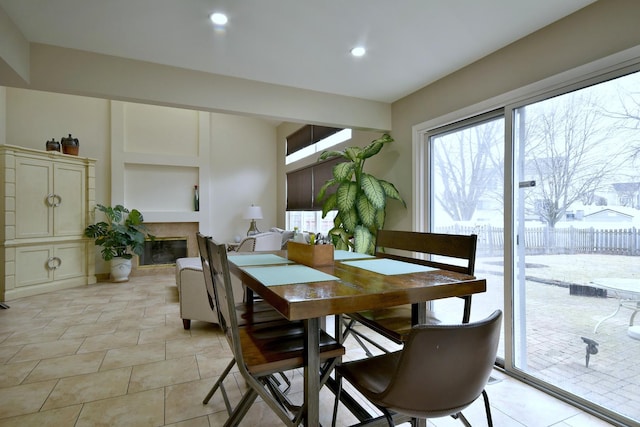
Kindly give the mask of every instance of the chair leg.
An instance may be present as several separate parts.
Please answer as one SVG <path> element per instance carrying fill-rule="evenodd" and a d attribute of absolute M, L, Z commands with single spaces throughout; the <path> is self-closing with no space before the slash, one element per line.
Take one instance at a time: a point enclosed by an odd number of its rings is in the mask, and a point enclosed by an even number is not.
<path fill-rule="evenodd" d="M 352 319 L 347 323 L 345 320 L 345 329 L 343 335 L 343 344 L 350 333 L 356 341 L 363 349 L 367 357 L 372 357 L 373 355 L 364 342 L 365 341 L 385 353 L 389 353 L 390 351 L 381 345 L 357 331 L 354 328 L 356 321 Z"/>
<path fill-rule="evenodd" d="M 291 412 L 289 413 L 295 414 L 299 412 L 302 406 L 295 405 L 285 396 L 285 392 L 281 391 L 279 387 L 280 383 L 276 378 L 271 375 L 266 377 L 262 378 L 262 382 L 264 385 L 271 393 L 276 402 L 285 410 Z"/>
<path fill-rule="evenodd" d="M 464 303 L 463 316 L 462 323 L 469 323 L 470 319 L 471 305 L 472 301 L 472 297 L 471 295 L 467 295 L 462 297 L 464 299 Z"/>
<path fill-rule="evenodd" d="M 224 370 L 216 382 L 203 401 L 203 404 L 207 404 L 211 398 L 218 388 L 220 388 L 225 402 L 225 405 L 229 414 L 232 414 L 232 409 L 228 399 L 226 391 L 224 388 L 223 382 L 235 364 L 235 359 L 232 359 L 231 361 Z"/>
<path fill-rule="evenodd" d="M 484 401 L 487 418 L 488 425 L 489 427 L 493 427 L 492 417 L 489 400 L 488 395 L 484 389 L 482 393 Z"/>
<path fill-rule="evenodd" d="M 191 321 L 190 319 L 182 319 L 183 321 L 183 326 L 185 330 L 189 330 L 190 329 L 190 325 Z"/>
<path fill-rule="evenodd" d="M 332 422 L 331 426 L 334 427 L 336 426 L 337 415 L 338 407 L 340 401 L 340 397 L 342 389 L 342 386 L 341 375 L 336 372 L 335 376 L 335 380 L 337 384 L 337 389 L 335 395 L 335 399 L 333 413 Z"/>
<path fill-rule="evenodd" d="M 233 412 L 227 420 L 224 425 L 224 427 L 234 427 L 238 426 L 252 405 L 255 400 L 258 396 L 257 392 L 254 389 L 250 388 L 245 394 L 242 399 L 238 404 Z"/>
<path fill-rule="evenodd" d="M 472 427 L 472 426 L 466 418 L 461 412 L 451 416 L 455 419 L 459 419 L 465 426 L 466 427 Z"/>
<path fill-rule="evenodd" d="M 388 410 L 384 408 L 378 407 L 382 412 L 389 425 L 389 427 L 394 427 L 395 425 L 395 424 Z"/>

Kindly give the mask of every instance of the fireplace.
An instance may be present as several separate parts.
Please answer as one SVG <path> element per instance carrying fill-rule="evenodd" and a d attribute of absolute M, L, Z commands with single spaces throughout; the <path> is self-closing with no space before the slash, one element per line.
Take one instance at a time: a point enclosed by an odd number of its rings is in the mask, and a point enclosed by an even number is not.
<path fill-rule="evenodd" d="M 187 236 L 182 237 L 157 237 L 152 240 L 146 240 L 144 246 L 144 252 L 139 256 L 138 266 L 141 268 L 149 266 L 175 265 L 177 259 L 187 257 L 188 253 L 187 244 Z"/>
<path fill-rule="evenodd" d="M 155 236 L 156 244 L 150 241 L 145 242 L 145 252 L 134 264 L 132 271 L 132 276 L 143 276 L 165 274 L 173 274 L 175 271 L 175 259 L 183 257 L 196 257 L 198 254 L 196 235 L 199 229 L 199 224 L 196 222 L 165 222 L 163 223 L 145 223 L 150 234 Z"/>

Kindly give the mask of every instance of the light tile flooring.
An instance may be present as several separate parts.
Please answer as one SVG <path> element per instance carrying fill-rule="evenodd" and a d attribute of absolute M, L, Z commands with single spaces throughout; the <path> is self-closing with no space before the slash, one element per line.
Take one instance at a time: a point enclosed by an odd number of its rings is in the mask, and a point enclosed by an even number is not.
<path fill-rule="evenodd" d="M 184 330 L 179 315 L 178 297 L 173 275 L 135 278 L 125 284 L 104 283 L 9 301 L 10 309 L 0 311 L 0 426 L 174 426 L 189 427 L 222 426 L 227 416 L 223 402 L 218 392 L 207 406 L 201 401 L 231 358 L 227 343 L 216 326 L 194 321 L 190 330 Z M 607 424 L 496 371 L 493 376 L 500 380 L 488 386 L 495 426 L 603 426 Z M 247 426 L 280 426 L 280 422 L 264 404 L 255 403 L 242 425 Z M 482 401 L 478 401 L 464 412 L 473 425 L 486 425 Z M 321 396 L 321 414 L 323 425 L 329 425 L 333 402 L 331 394 L 323 389 Z M 237 373 L 226 381 L 232 401 L 238 402 L 244 385 Z M 289 395 L 301 400 L 301 374 L 297 372 L 292 375 L 293 385 Z M 429 426 L 460 426 L 460 422 L 449 418 L 429 420 Z M 362 353 L 355 343 L 348 339 L 348 358 L 362 357 Z M 344 409 L 337 423 L 342 426 L 356 421 Z"/>

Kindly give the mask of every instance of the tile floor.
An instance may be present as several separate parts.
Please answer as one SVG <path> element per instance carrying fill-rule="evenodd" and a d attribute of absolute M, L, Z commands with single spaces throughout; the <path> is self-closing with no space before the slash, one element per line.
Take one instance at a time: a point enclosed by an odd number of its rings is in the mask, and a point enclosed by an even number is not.
<path fill-rule="evenodd" d="M 189 427 L 222 426 L 227 416 L 219 392 L 207 406 L 200 402 L 230 359 L 228 345 L 216 326 L 194 321 L 190 330 L 184 330 L 179 315 L 178 298 L 173 275 L 148 277 L 133 277 L 130 282 L 117 284 L 104 283 L 9 301 L 10 309 L 0 311 L 0 426 L 174 426 Z M 565 404 L 496 371 L 494 375 L 499 381 L 488 386 L 495 426 L 604 426 L 608 424 Z M 277 426 L 282 425 L 264 404 L 255 403 L 242 425 L 247 426 Z M 473 425 L 486 425 L 482 402 L 478 401 L 464 412 Z M 331 394 L 323 389 L 321 397 L 323 425 L 329 425 L 333 402 Z M 232 401 L 238 401 L 243 384 L 237 373 L 226 382 Z M 293 386 L 289 395 L 301 400 L 301 374 L 297 372 L 292 374 Z M 448 418 L 429 421 L 429 426 L 460 426 L 459 421 Z M 362 353 L 353 340 L 347 340 L 348 358 L 362 357 Z M 344 409 L 340 414 L 339 425 L 346 425 L 355 421 Z"/>

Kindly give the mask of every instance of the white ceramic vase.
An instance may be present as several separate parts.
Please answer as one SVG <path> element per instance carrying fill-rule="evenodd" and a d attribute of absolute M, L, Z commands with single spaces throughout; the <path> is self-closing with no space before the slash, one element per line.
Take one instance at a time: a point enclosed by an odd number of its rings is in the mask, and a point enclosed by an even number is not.
<path fill-rule="evenodd" d="M 127 259 L 119 257 L 111 259 L 110 273 L 111 281 L 114 282 L 123 282 L 128 281 L 132 266 L 131 259 Z"/>

